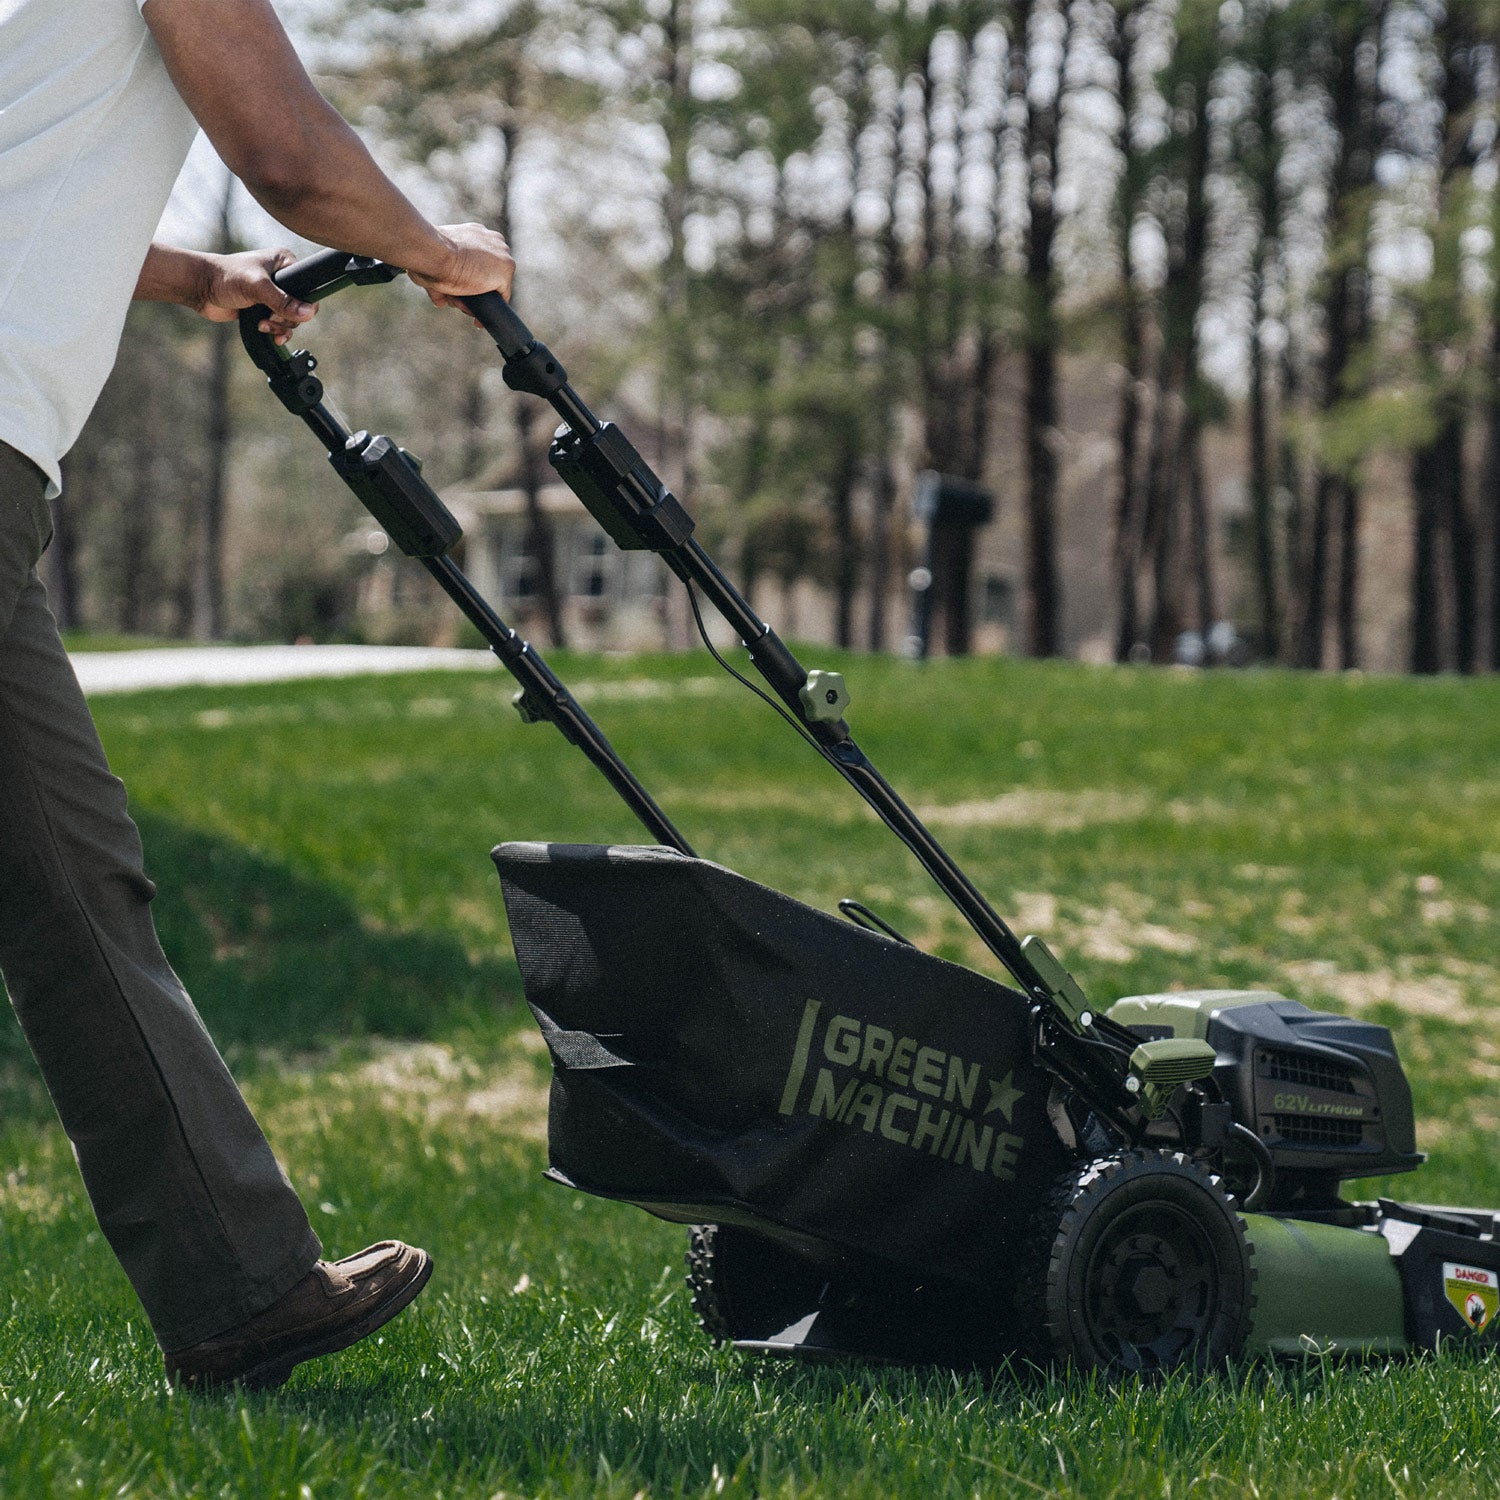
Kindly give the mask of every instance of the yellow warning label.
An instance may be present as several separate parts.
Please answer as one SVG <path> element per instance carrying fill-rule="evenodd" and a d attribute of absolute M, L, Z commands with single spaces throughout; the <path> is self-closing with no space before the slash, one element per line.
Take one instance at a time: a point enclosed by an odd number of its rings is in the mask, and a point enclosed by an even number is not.
<path fill-rule="evenodd" d="M 1500 1276 L 1487 1269 L 1445 1262 L 1443 1268 L 1445 1294 L 1448 1300 L 1475 1333 L 1486 1331 L 1500 1309 Z"/>

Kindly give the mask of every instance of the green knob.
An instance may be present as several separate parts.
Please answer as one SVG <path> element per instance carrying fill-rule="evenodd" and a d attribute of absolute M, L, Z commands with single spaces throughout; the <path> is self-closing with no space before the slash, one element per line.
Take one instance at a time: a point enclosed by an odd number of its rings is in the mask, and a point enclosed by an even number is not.
<path fill-rule="evenodd" d="M 841 673 L 828 671 L 816 670 L 809 672 L 799 694 L 807 719 L 811 722 L 838 722 L 851 701 Z"/>
<path fill-rule="evenodd" d="M 1216 1050 L 1204 1040 L 1172 1037 L 1146 1041 L 1136 1047 L 1129 1060 L 1130 1074 L 1126 1081 L 1127 1089 L 1133 1081 L 1141 1109 L 1149 1120 L 1163 1114 L 1172 1096 L 1181 1085 L 1205 1078 L 1212 1072 L 1216 1062 Z"/>

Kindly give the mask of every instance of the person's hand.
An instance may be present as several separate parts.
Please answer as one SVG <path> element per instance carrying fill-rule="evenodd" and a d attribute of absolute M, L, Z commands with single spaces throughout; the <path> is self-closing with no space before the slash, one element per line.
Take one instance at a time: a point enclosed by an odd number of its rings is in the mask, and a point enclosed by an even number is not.
<path fill-rule="evenodd" d="M 408 272 L 411 280 L 424 289 L 436 306 L 462 307 L 459 298 L 494 291 L 509 298 L 516 267 L 507 242 L 501 234 L 475 223 L 442 227 L 438 232 L 451 250 L 451 264 L 439 275 L 422 274 L 414 270 Z"/>
<path fill-rule="evenodd" d="M 276 286 L 272 275 L 297 259 L 290 249 L 244 251 L 228 255 L 205 254 L 203 283 L 199 298 L 191 304 L 203 317 L 216 322 L 234 321 L 242 309 L 259 305 L 267 307 L 272 315 L 258 324 L 262 333 L 270 333 L 277 344 L 285 344 L 297 327 L 313 319 L 318 307 L 293 298 Z"/>

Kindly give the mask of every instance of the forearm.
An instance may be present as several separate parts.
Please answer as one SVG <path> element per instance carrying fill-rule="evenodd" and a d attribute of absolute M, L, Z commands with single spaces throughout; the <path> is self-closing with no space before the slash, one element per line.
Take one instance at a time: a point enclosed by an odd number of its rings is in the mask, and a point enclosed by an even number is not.
<path fill-rule="evenodd" d="M 490 291 L 508 295 L 515 266 L 504 237 L 479 225 L 431 226 L 376 164 L 356 134 L 320 94 L 304 70 L 268 0 L 145 0 L 142 11 L 175 85 L 227 165 L 279 223 L 316 242 L 405 268 L 438 305 L 462 305 L 460 299 Z"/>
<path fill-rule="evenodd" d="M 180 93 L 228 166 L 272 216 L 292 231 L 321 244 L 376 257 L 427 277 L 442 278 L 452 269 L 454 249 L 382 172 L 356 134 L 311 83 L 267 0 L 147 0 L 142 12 Z"/>
<path fill-rule="evenodd" d="M 383 261 L 433 278 L 445 275 L 452 265 L 453 249 L 442 233 L 424 218 L 378 166 L 359 137 L 320 96 L 304 102 L 292 131 L 294 138 L 274 153 L 245 152 L 240 162 L 228 162 L 252 195 L 277 221 L 307 240 Z"/>
<path fill-rule="evenodd" d="M 133 294 L 135 300 L 171 303 L 201 310 L 207 298 L 210 281 L 210 262 L 203 252 L 177 248 L 154 242 L 149 249 Z"/>

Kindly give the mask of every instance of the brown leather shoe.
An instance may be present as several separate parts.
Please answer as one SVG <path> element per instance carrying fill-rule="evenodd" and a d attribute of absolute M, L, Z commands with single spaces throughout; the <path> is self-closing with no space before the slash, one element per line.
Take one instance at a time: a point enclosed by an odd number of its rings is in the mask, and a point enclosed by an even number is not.
<path fill-rule="evenodd" d="M 202 1389 L 237 1384 L 247 1389 L 269 1389 L 283 1384 L 298 1363 L 348 1347 L 379 1328 L 411 1303 L 429 1280 L 433 1264 L 427 1252 L 396 1241 L 384 1241 L 337 1262 L 321 1261 L 272 1307 L 240 1327 L 193 1346 L 165 1354 L 166 1373 L 173 1384 Z"/>

